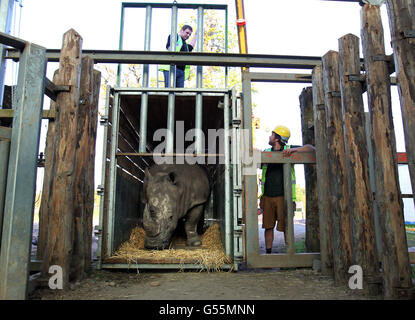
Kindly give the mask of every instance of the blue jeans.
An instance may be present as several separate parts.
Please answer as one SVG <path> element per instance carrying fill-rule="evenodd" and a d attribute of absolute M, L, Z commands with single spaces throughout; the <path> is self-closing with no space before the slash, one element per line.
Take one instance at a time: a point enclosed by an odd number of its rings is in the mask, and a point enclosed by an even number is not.
<path fill-rule="evenodd" d="M 176 68 L 176 88 L 183 88 L 184 86 L 184 80 L 185 74 L 184 70 L 182 70 L 178 68 Z M 169 87 L 169 79 L 170 79 L 169 75 L 169 71 L 167 71 L 163 70 L 165 86 L 166 88 Z"/>

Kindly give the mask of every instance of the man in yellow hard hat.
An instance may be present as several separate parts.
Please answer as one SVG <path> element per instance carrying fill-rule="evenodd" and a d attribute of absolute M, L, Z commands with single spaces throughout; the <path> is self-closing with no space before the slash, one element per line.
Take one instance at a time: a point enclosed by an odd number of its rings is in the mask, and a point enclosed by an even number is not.
<path fill-rule="evenodd" d="M 286 212 L 284 212 L 284 190 L 283 167 L 283 163 L 262 164 L 262 175 L 261 184 L 262 192 L 260 198 L 260 207 L 263 213 L 263 222 L 262 226 L 264 230 L 266 253 L 271 253 L 274 236 L 273 230 L 277 221 L 277 231 L 284 232 L 284 239 L 286 239 Z M 302 146 L 287 145 L 289 139 L 291 135 L 289 128 L 278 124 L 271 133 L 268 144 L 272 147 L 263 151 L 274 151 L 283 152 L 286 157 L 296 152 L 308 152 L 315 151 L 315 147 L 309 144 Z M 293 194 L 294 211 L 296 198 L 295 189 L 295 175 L 294 166 L 292 166 Z"/>

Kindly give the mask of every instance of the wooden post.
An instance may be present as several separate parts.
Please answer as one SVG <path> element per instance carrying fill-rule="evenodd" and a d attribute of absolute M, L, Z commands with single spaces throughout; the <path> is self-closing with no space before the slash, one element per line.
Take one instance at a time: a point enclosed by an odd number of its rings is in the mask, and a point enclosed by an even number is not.
<path fill-rule="evenodd" d="M 316 166 L 313 164 L 306 164 L 304 166 L 306 190 L 306 236 L 305 243 L 307 252 L 320 252 L 319 226 L 317 192 L 316 188 L 317 178 Z M 312 93 L 312 87 L 304 88 L 299 98 L 301 111 L 303 145 L 308 144 L 315 145 L 314 132 L 313 100 Z"/>
<path fill-rule="evenodd" d="M 80 95 L 79 116 L 76 138 L 78 142 L 76 150 L 76 165 L 74 191 L 73 239 L 73 249 L 71 261 L 71 269 L 70 280 L 75 281 L 84 278 L 89 269 L 91 261 L 92 222 L 94 203 L 94 169 L 95 151 L 96 131 L 98 110 L 98 103 L 100 79 L 100 73 L 94 75 L 94 62 L 91 57 L 86 56 L 82 58 L 82 69 L 80 83 Z"/>
<path fill-rule="evenodd" d="M 375 197 L 378 208 L 379 222 L 381 230 L 383 247 L 382 254 L 382 267 L 384 279 L 384 289 L 385 297 L 395 297 L 408 295 L 412 285 L 410 264 L 404 224 L 403 208 L 398 177 L 396 146 L 392 116 L 390 88 L 390 80 L 387 62 L 381 59 L 385 55 L 383 30 L 379 6 L 364 5 L 361 12 L 361 33 L 366 73 L 368 100 L 372 133 L 371 137 L 373 149 L 375 180 Z"/>
<path fill-rule="evenodd" d="M 327 154 L 327 136 L 326 113 L 323 84 L 323 74 L 321 66 L 315 66 L 312 72 L 313 96 L 314 124 L 316 155 L 317 187 L 317 192 L 319 218 L 320 240 L 321 271 L 323 275 L 333 275 L 333 233 L 328 192 L 323 191 L 329 186 L 328 169 L 329 164 Z"/>
<path fill-rule="evenodd" d="M 340 59 L 339 64 L 342 110 L 345 134 L 346 152 L 346 166 L 348 182 L 349 207 L 352 220 L 353 264 L 361 266 L 363 270 L 364 290 L 368 289 L 370 294 L 379 294 L 379 265 L 376 247 L 373 201 L 369 175 L 368 152 L 366 140 L 364 107 L 360 79 L 359 38 L 351 33 L 339 39 L 339 49 Z"/>
<path fill-rule="evenodd" d="M 50 210 L 48 228 L 48 236 L 42 268 L 43 277 L 49 278 L 49 269 L 53 264 L 62 268 L 62 279 L 63 289 L 67 289 L 69 284 L 70 259 L 72 252 L 72 224 L 74 208 L 74 189 L 76 168 L 75 153 L 78 142 L 76 138 L 79 103 L 79 88 L 81 69 L 81 59 L 82 37 L 72 29 L 64 34 L 59 65 L 59 73 L 56 85 L 70 85 L 70 91 L 60 93 L 57 97 L 57 105 L 55 121 L 54 171 L 52 175 L 54 177 L 49 196 L 48 206 Z"/>
<path fill-rule="evenodd" d="M 415 39 L 414 35 L 415 31 L 415 5 L 414 1 L 397 0 L 389 0 L 386 2 L 389 18 L 389 23 L 391 32 L 392 46 L 395 54 L 393 54 L 397 79 L 398 91 L 400 99 L 407 157 L 408 161 L 408 166 L 411 179 L 412 190 L 415 192 L 415 81 Z"/>
<path fill-rule="evenodd" d="M 341 102 L 339 82 L 338 53 L 334 51 L 330 51 L 322 57 L 323 69 L 323 80 L 325 99 L 327 109 L 326 114 L 329 170 L 329 185 L 322 190 L 328 190 L 330 197 L 330 206 L 332 215 L 333 229 L 333 255 L 334 277 L 336 285 L 346 284 L 350 275 L 347 271 L 351 265 L 352 247 L 351 237 L 350 214 L 348 202 L 348 192 L 346 172 L 345 149 L 341 110 Z"/>
<path fill-rule="evenodd" d="M 48 207 L 48 203 L 50 190 L 52 186 L 53 177 L 52 175 L 54 162 L 53 155 L 54 157 L 53 147 L 54 149 L 55 129 L 55 119 L 49 119 L 48 123 L 48 127 L 46 139 L 45 154 L 45 161 L 43 183 L 41 202 L 39 210 L 39 229 L 38 234 L 37 255 L 37 259 L 42 261 L 47 240 L 47 235 L 49 216 L 50 211 Z M 56 111 L 56 102 L 52 99 L 50 105 L 50 109 L 54 114 Z M 57 79 L 59 70 L 56 70 L 54 74 L 53 81 L 56 84 Z"/>

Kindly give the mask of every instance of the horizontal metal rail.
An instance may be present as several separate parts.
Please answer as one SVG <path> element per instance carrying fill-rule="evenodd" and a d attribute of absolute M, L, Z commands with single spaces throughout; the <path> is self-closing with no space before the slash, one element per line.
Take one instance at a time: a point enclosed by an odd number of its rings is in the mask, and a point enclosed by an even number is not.
<path fill-rule="evenodd" d="M 114 92 L 132 94 L 130 93 L 140 92 L 138 93 L 145 92 L 163 92 L 192 93 L 215 93 L 226 94 L 230 92 L 230 90 L 228 89 L 203 88 L 166 88 L 144 87 L 140 88 L 124 87 L 115 87 Z"/>
<path fill-rule="evenodd" d="M 91 56 L 95 63 L 110 63 L 133 64 L 182 64 L 195 65 L 218 66 L 251 67 L 278 68 L 307 69 L 312 69 L 317 65 L 321 65 L 321 57 L 305 56 L 266 55 L 262 54 L 243 54 L 221 53 L 201 53 L 183 52 L 147 51 L 93 50 L 83 50 L 82 54 Z M 46 56 L 48 62 L 58 62 L 60 55 L 60 49 L 47 49 Z M 20 52 L 15 49 L 7 49 L 5 58 L 8 59 L 18 60 L 20 56 Z"/>
<path fill-rule="evenodd" d="M 225 10 L 227 9 L 227 5 L 214 4 L 182 4 L 177 3 L 173 4 L 178 8 L 187 9 L 198 9 L 198 7 L 202 7 L 205 9 Z M 153 8 L 170 8 L 174 5 L 171 3 L 135 3 L 123 2 L 122 5 L 123 8 L 146 8 L 149 4 Z"/>
<path fill-rule="evenodd" d="M 126 156 L 131 157 L 131 156 L 152 157 L 201 157 L 223 157 L 226 155 L 222 154 L 209 154 L 203 153 L 199 154 L 183 153 L 165 153 L 167 154 L 161 153 L 138 153 L 140 152 L 134 153 L 126 153 L 118 152 L 117 151 L 116 156 Z"/>
<path fill-rule="evenodd" d="M 21 51 L 24 49 L 27 43 L 27 41 L 14 37 L 6 33 L 0 32 L 0 43 L 20 50 Z"/>

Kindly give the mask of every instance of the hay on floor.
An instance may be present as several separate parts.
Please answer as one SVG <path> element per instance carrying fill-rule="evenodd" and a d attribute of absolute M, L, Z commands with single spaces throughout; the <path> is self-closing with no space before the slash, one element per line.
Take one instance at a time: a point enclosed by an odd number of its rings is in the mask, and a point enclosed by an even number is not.
<path fill-rule="evenodd" d="M 129 240 L 123 243 L 111 258 L 118 259 L 126 259 L 130 263 L 138 263 L 139 260 L 152 260 L 157 261 L 170 260 L 175 259 L 181 264 L 187 263 L 192 260 L 194 264 L 199 264 L 202 270 L 205 269 L 209 271 L 218 271 L 226 264 L 232 263 L 232 260 L 225 254 L 221 239 L 219 224 L 215 223 L 209 227 L 201 237 L 202 243 L 201 247 L 190 250 L 182 249 L 148 250 L 144 248 L 145 231 L 142 227 L 137 227 L 132 230 Z"/>

